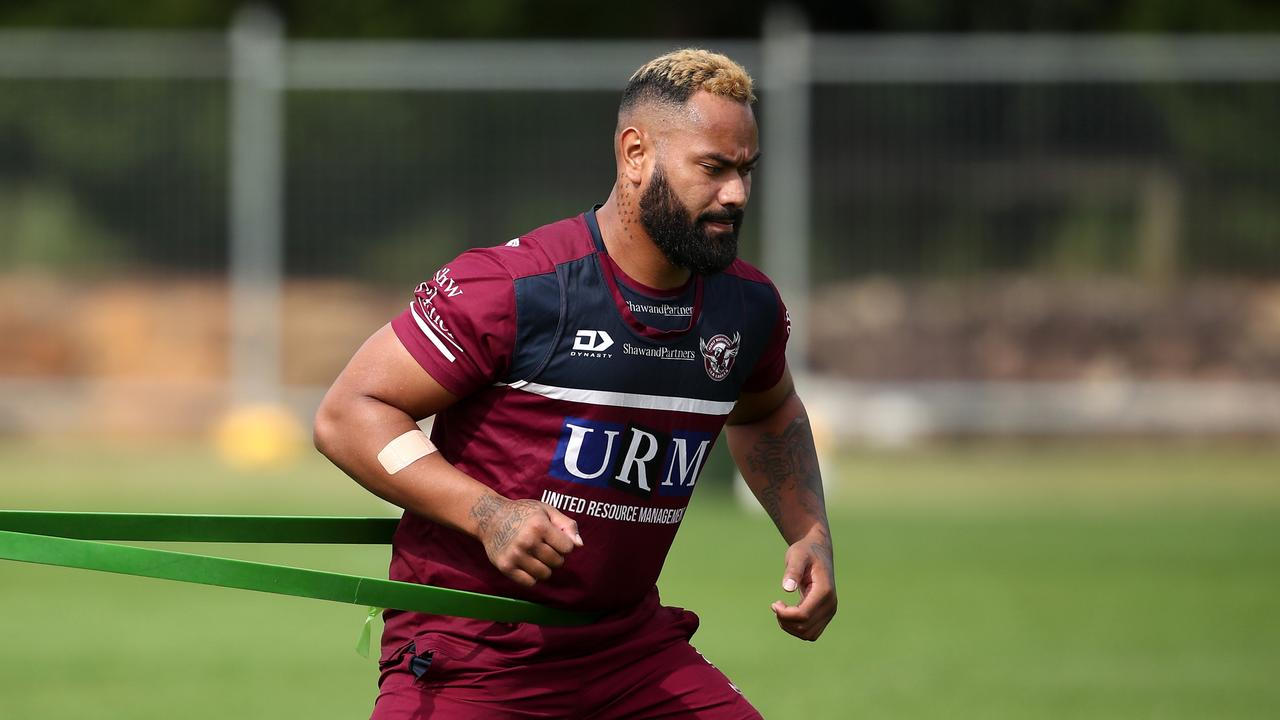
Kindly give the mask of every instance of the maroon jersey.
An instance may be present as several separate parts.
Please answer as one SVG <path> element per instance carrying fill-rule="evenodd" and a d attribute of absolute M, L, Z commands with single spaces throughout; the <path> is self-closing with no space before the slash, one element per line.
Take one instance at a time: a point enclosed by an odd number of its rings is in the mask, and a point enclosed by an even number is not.
<path fill-rule="evenodd" d="M 774 287 L 762 273 L 741 260 L 719 275 L 692 277 L 685 288 L 658 292 L 625 277 L 607 254 L 591 211 L 538 229 L 502 246 L 466 251 L 418 287 L 408 309 L 391 322 L 396 335 L 427 373 L 461 400 L 436 416 L 431 438 L 445 459 L 506 498 L 543 500 L 576 520 L 585 545 L 574 550 L 548 580 L 526 589 L 501 575 L 475 539 L 406 511 L 394 537 L 390 578 L 517 598 L 559 607 L 624 616 L 641 606 L 656 606 L 655 584 L 706 459 L 740 393 L 770 389 L 782 378 L 788 327 L 786 311 Z M 387 611 L 386 653 L 426 631 L 472 642 L 479 636 L 498 638 L 511 650 L 544 645 L 553 628 L 524 628 L 457 618 Z M 663 317 L 664 322 L 645 323 L 646 314 Z"/>

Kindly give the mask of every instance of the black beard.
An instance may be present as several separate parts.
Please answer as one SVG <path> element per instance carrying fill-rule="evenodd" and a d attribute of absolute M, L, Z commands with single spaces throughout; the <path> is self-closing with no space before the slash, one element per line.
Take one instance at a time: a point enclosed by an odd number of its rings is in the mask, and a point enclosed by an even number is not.
<path fill-rule="evenodd" d="M 655 171 L 652 181 L 639 200 L 640 220 L 657 247 L 672 264 L 700 275 L 709 275 L 723 271 L 737 258 L 737 240 L 743 217 L 742 210 L 704 214 L 694 219 L 673 192 L 659 166 Z M 719 222 L 732 223 L 732 231 L 711 235 L 703 225 L 707 222 Z"/>

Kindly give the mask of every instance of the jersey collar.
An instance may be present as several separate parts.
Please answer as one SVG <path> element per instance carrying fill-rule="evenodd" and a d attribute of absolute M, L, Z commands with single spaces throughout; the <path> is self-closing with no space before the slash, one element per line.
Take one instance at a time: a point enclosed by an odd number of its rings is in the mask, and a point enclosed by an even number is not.
<path fill-rule="evenodd" d="M 614 270 L 616 263 L 602 257 L 608 255 L 596 217 L 596 212 L 602 205 L 596 205 L 582 215 L 597 252 L 597 264 L 616 307 L 623 321 L 632 331 L 645 338 L 657 340 L 677 338 L 684 335 L 697 326 L 701 314 L 704 288 L 704 277 L 693 273 L 692 280 L 695 286 L 693 310 L 688 323 L 684 328 L 666 329 L 654 328 L 642 322 L 631 311 L 618 287 L 618 281 Z"/>

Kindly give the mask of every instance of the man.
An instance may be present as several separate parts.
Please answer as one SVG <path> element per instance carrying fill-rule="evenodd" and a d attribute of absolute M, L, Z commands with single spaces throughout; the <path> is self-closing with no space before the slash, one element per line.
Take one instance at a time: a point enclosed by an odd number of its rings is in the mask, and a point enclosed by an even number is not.
<path fill-rule="evenodd" d="M 680 50 L 655 59 L 636 71 L 623 94 L 614 141 L 618 177 L 607 202 L 590 212 L 543 227 L 498 246 L 465 252 L 418 287 L 408 309 L 366 341 L 330 389 L 316 415 L 316 447 L 364 487 L 406 510 L 394 539 L 390 575 L 394 579 L 513 597 L 601 615 L 595 624 L 574 628 L 498 623 L 387 610 L 379 689 L 373 718 L 759 718 L 738 690 L 688 643 L 699 622 L 692 612 L 660 605 L 655 582 L 711 446 L 724 425 L 734 461 L 787 542 L 782 588 L 802 593 L 798 604 L 771 606 L 783 631 L 815 641 L 836 611 L 831 539 L 809 423 L 784 362 L 789 316 L 768 278 L 736 257 L 737 239 L 759 155 L 751 77 L 728 57 L 700 50 Z M 415 420 L 435 416 L 430 441 L 418 432 Z"/>

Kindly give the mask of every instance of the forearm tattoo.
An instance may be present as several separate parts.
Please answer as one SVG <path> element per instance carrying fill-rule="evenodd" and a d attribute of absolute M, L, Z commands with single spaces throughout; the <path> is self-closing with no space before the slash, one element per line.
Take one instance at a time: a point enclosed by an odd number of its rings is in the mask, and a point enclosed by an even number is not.
<path fill-rule="evenodd" d="M 471 509 L 470 514 L 477 522 L 477 527 L 491 551 L 497 552 L 506 547 L 515 536 L 519 529 L 534 510 L 532 505 L 523 501 L 513 502 L 487 493 L 479 499 Z"/>
<path fill-rule="evenodd" d="M 830 544 L 815 543 L 810 543 L 810 549 L 813 554 L 821 558 L 824 562 L 829 573 L 834 574 L 834 567 L 833 552 Z"/>
<path fill-rule="evenodd" d="M 808 514 L 820 519 L 825 526 L 827 521 L 819 466 L 808 418 L 802 415 L 793 420 L 780 434 L 765 432 L 761 434 L 747 455 L 749 469 L 763 477 L 764 486 L 757 494 L 762 505 L 780 531 L 783 530 L 783 503 L 796 502 Z"/>

